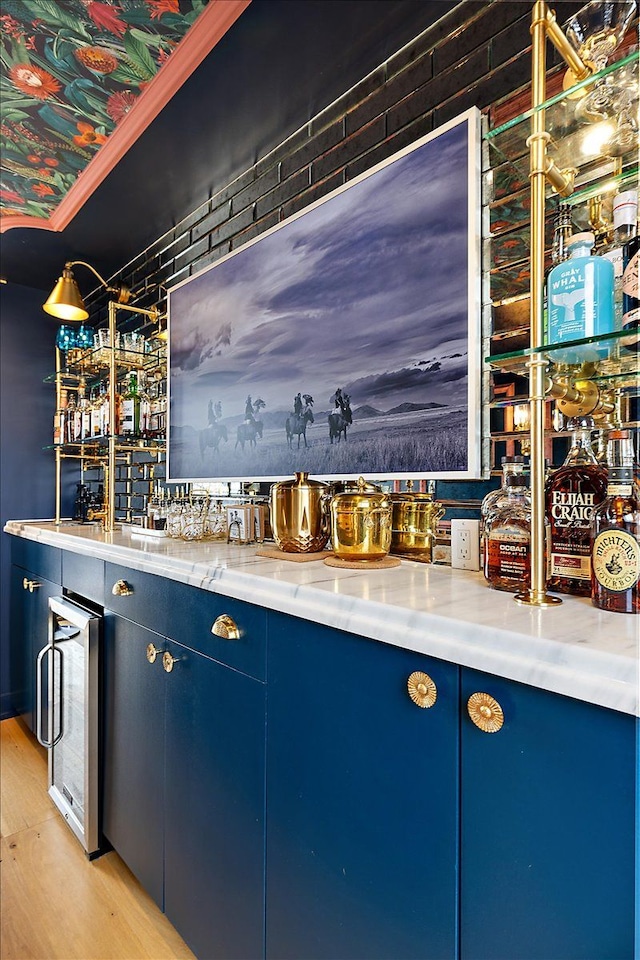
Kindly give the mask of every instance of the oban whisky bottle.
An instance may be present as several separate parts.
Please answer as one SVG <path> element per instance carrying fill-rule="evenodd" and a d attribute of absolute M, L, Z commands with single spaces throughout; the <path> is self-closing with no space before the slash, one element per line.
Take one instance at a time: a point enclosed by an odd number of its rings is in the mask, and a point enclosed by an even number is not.
<path fill-rule="evenodd" d="M 607 468 L 598 462 L 591 446 L 592 420 L 586 419 L 569 421 L 569 428 L 573 431 L 572 444 L 564 463 L 547 481 L 545 492 L 545 504 L 550 536 L 548 574 L 548 585 L 550 589 L 580 596 L 591 596 L 591 522 L 595 507 L 604 500 L 607 484 Z"/>
<path fill-rule="evenodd" d="M 501 487 L 491 491 L 483 498 L 480 509 L 481 515 L 481 528 L 483 533 L 488 520 L 498 508 L 505 505 L 508 499 L 507 476 L 525 476 L 525 457 L 520 455 L 502 457 L 501 461 L 502 473 Z"/>
<path fill-rule="evenodd" d="M 609 475 L 606 498 L 594 511 L 592 523 L 592 601 L 595 606 L 608 611 L 635 614 L 640 613 L 640 503 L 634 483 L 634 468 L 632 443 L 626 431 L 612 431 L 608 441 Z"/>
<path fill-rule="evenodd" d="M 512 474 L 505 477 L 506 500 L 486 518 L 484 528 L 483 559 L 483 572 L 488 585 L 495 589 L 513 592 L 523 591 L 530 586 L 530 523 L 531 515 L 529 491 L 523 474 Z"/>

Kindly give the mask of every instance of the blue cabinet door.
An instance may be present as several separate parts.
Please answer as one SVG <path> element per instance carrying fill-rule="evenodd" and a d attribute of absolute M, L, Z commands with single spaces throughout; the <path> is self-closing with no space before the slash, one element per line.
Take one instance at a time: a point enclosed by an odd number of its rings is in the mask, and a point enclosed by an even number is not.
<path fill-rule="evenodd" d="M 38 653 L 47 644 L 48 598 L 61 594 L 61 587 L 26 569 L 13 565 L 11 569 L 10 598 L 10 660 L 11 704 L 15 715 L 21 717 L 31 731 L 36 733 L 36 664 Z M 46 683 L 43 688 L 46 701 Z M 46 710 L 46 702 L 41 706 Z M 46 725 L 46 716 L 43 721 Z"/>
<path fill-rule="evenodd" d="M 443 960 L 457 956 L 458 762 L 458 669 L 450 664 L 280 614 L 269 614 L 268 643 L 267 847 L 267 957 L 277 960 L 377 960 L 411 958 Z M 437 701 L 427 710 L 414 704 L 407 693 L 407 679 L 413 671 L 425 671 L 437 685 Z"/>
<path fill-rule="evenodd" d="M 265 685 L 175 642 L 168 642 L 168 649 L 176 661 L 166 679 L 166 771 L 165 912 L 199 958 L 210 960 L 257 960 L 264 956 L 264 831 L 265 757 Z"/>
<path fill-rule="evenodd" d="M 635 733 L 633 717 L 470 670 L 462 670 L 463 711 L 472 692 L 487 692 L 500 703 L 506 721 L 497 733 L 482 733 L 466 716 L 462 724 L 461 863 L 461 955 L 464 960 L 623 960 L 633 957 L 634 921 L 634 869 Z"/>
<path fill-rule="evenodd" d="M 112 613 L 106 612 L 104 627 L 104 720 L 103 828 L 104 834 L 159 906 L 163 907 L 164 762 L 164 723 L 165 677 L 162 666 L 162 655 L 167 643 L 162 637 Z M 148 662 L 146 652 L 149 643 L 161 651 L 153 664 Z"/>

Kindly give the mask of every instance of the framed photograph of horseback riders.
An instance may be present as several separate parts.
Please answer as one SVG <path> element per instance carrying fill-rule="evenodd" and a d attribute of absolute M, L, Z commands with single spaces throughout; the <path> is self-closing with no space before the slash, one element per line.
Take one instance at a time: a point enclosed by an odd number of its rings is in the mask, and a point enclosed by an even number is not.
<path fill-rule="evenodd" d="M 172 482 L 196 480 L 277 480 L 303 470 L 318 478 L 480 478 L 481 376 L 480 165 L 479 113 L 475 108 L 456 118 L 169 290 L 169 396 L 168 477 Z"/>

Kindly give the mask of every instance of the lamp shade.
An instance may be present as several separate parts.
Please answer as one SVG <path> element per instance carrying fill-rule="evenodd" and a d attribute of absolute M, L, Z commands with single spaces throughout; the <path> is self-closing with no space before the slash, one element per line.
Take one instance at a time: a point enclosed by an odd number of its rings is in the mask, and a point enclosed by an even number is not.
<path fill-rule="evenodd" d="M 65 267 L 52 292 L 43 306 L 44 311 L 59 319 L 69 321 L 85 321 L 89 315 L 72 272 L 69 268 Z"/>

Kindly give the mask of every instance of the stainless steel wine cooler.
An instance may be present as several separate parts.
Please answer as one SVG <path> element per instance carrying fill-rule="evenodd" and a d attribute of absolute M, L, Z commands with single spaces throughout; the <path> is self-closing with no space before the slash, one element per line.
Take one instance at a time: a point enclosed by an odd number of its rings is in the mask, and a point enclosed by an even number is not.
<path fill-rule="evenodd" d="M 99 794 L 99 653 L 102 619 L 100 615 L 66 598 L 57 597 L 49 599 L 48 642 L 38 654 L 36 680 L 36 731 L 38 740 L 48 751 L 49 794 L 90 858 L 99 852 L 98 798 Z"/>

